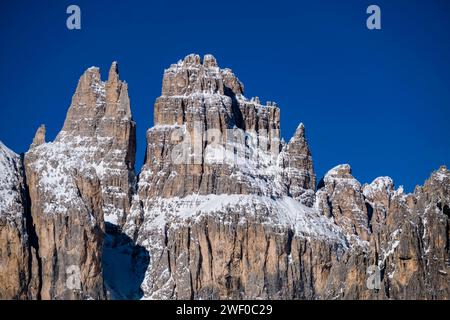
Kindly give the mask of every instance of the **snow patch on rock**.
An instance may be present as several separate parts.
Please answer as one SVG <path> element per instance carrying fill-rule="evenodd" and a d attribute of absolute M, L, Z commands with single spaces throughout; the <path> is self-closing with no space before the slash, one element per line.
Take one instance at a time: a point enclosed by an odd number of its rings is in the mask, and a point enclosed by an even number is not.
<path fill-rule="evenodd" d="M 20 156 L 18 155 L 8 148 L 0 140 L 0 216 L 2 216 L 13 219 L 23 214 L 23 208 L 21 202 L 21 191 L 17 188 L 21 183 L 22 177 L 21 179 L 22 165 Z"/>

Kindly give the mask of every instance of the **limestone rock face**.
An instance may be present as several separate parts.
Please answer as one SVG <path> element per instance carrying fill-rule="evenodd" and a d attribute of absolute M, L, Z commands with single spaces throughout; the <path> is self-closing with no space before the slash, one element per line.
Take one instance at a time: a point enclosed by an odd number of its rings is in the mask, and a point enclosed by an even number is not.
<path fill-rule="evenodd" d="M 418 189 L 415 194 L 417 201 L 410 201 L 414 211 L 419 217 L 419 224 L 414 227 L 420 237 L 417 242 L 419 250 L 413 251 L 413 249 L 406 246 L 399 252 L 399 257 L 403 263 L 403 268 L 405 271 L 404 278 L 399 279 L 400 284 L 404 284 L 409 279 L 414 277 L 407 273 L 413 270 L 420 270 L 424 266 L 423 272 L 426 280 L 423 286 L 425 288 L 424 297 L 429 298 L 445 299 L 450 299 L 450 283 L 449 279 L 450 273 L 450 172 L 444 165 L 440 169 L 432 173 L 431 177 L 426 181 L 423 187 Z M 418 273 L 415 282 L 408 285 L 423 285 Z M 407 243 L 411 243 L 410 239 Z"/>
<path fill-rule="evenodd" d="M 337 166 L 329 171 L 325 176 L 319 187 L 324 186 L 327 195 L 326 200 L 331 205 L 327 214 L 332 216 L 337 224 L 343 228 L 348 235 L 355 236 L 362 240 L 368 240 L 368 216 L 360 183 L 351 175 L 351 167 L 347 164 Z"/>
<path fill-rule="evenodd" d="M 69 146 L 86 162 L 93 166 L 101 182 L 101 194 L 103 202 L 103 209 L 106 221 L 120 225 L 125 221 L 125 217 L 129 209 L 135 181 L 134 167 L 135 161 L 136 141 L 135 132 L 136 126 L 131 114 L 130 101 L 128 94 L 128 85 L 119 79 L 119 71 L 117 62 L 113 62 L 109 71 L 108 80 L 104 83 L 100 78 L 99 68 L 93 67 L 89 68 L 80 79 L 65 121 L 63 129 L 58 135 L 55 142 Z"/>
<path fill-rule="evenodd" d="M 7 148 L 4 144 L 0 142 L 0 299 L 26 299 L 29 295 L 29 286 L 31 279 L 31 272 L 29 263 L 31 255 L 30 244 L 27 231 L 27 203 L 25 185 L 22 162 L 19 156 Z"/>
<path fill-rule="evenodd" d="M 125 228 L 126 233 L 138 243 L 149 250 L 151 261 L 142 285 L 144 298 L 196 298 L 200 299 L 221 298 L 314 298 L 317 284 L 312 279 L 326 279 L 317 259 L 323 255 L 324 263 L 330 265 L 340 257 L 348 243 L 343 232 L 328 219 L 311 208 L 314 202 L 315 177 L 310 150 L 306 142 L 304 126 L 300 125 L 291 141 L 285 145 L 280 138 L 280 110 L 273 102 L 263 106 L 258 98 L 247 99 L 243 94 L 243 86 L 230 69 L 220 69 L 214 57 L 206 55 L 202 61 L 198 55 L 190 55 L 164 72 L 162 95 L 155 101 L 154 116 L 154 127 L 147 131 L 147 157 L 139 178 L 138 189 Z M 306 261 L 301 267 L 298 261 Z"/>
<path fill-rule="evenodd" d="M 311 153 L 305 135 L 305 127 L 301 123 L 287 144 L 280 136 L 280 109 L 272 101 L 263 106 L 257 97 L 249 99 L 244 96 L 244 86 L 230 69 L 221 69 L 213 56 L 189 55 L 164 71 L 162 92 L 154 104 L 154 126 L 147 131 L 147 149 L 145 162 L 137 180 L 134 171 L 136 141 L 127 84 L 120 80 L 117 62 L 112 64 L 106 81 L 101 80 L 99 69 L 91 66 L 80 78 L 62 130 L 52 142 L 45 142 L 45 126 L 40 126 L 23 160 L 0 142 L 0 299 L 368 299 L 450 299 L 450 171 L 444 166 L 432 173 L 424 185 L 408 195 L 388 177 L 379 177 L 369 184 L 362 184 L 354 178 L 348 163 L 330 169 L 317 185 Z"/>
<path fill-rule="evenodd" d="M 124 220 L 129 207 L 134 185 L 135 125 L 132 119 L 126 83 L 119 80 L 117 63 L 112 63 L 107 82 L 101 82 L 99 68 L 89 68 L 80 79 L 65 121 L 63 128 L 54 141 L 33 147 L 25 154 L 25 165 L 31 203 L 31 211 L 39 244 L 39 256 L 42 266 L 42 287 L 40 293 L 42 299 L 101 299 L 105 297 L 102 270 L 102 258 L 104 226 L 104 220 L 120 225 Z"/>
<path fill-rule="evenodd" d="M 448 226 L 450 221 L 448 209 L 450 172 L 444 167 L 433 173 L 423 187 L 418 187 L 413 194 L 404 194 L 401 187 L 395 190 L 392 179 L 388 177 L 381 177 L 361 187 L 350 175 L 351 170 L 346 164 L 332 169 L 324 178 L 324 187 L 317 192 L 317 208 L 326 215 L 332 216 L 336 224 L 342 227 L 352 248 L 344 254 L 341 262 L 332 266 L 329 280 L 324 298 L 358 299 L 446 299 L 450 298 L 449 283 L 447 277 L 449 270 L 449 235 Z M 378 275 L 378 285 L 374 286 L 375 275 Z M 362 208 L 361 201 L 365 204 L 366 209 Z M 348 193 L 342 197 L 342 192 Z"/>
<path fill-rule="evenodd" d="M 154 199 L 144 207 L 143 219 L 139 222 L 131 221 L 126 225 L 128 234 L 135 237 L 136 242 L 148 249 L 152 258 L 141 287 L 145 298 L 156 299 L 250 299 L 260 298 L 275 299 L 315 298 L 317 290 L 325 285 L 329 268 L 340 259 L 347 247 L 347 242 L 344 234 L 331 220 L 319 214 L 314 210 L 289 197 L 275 199 L 253 195 L 214 195 L 202 196 L 192 195 L 179 199 Z M 136 213 L 132 210 L 131 218 Z"/>
<path fill-rule="evenodd" d="M 214 57 L 206 55 L 202 62 L 198 55 L 190 55 L 164 71 L 162 94 L 155 102 L 154 111 L 154 127 L 147 131 L 147 154 L 145 164 L 139 182 L 139 194 L 141 198 L 158 197 L 181 197 L 195 193 L 202 195 L 213 194 L 243 194 L 280 195 L 284 192 L 279 184 L 273 184 L 284 167 L 279 166 L 279 155 L 282 147 L 279 129 L 279 108 L 271 103 L 264 107 L 257 98 L 248 99 L 243 96 L 243 86 L 230 69 L 220 69 Z M 314 178 L 308 177 L 304 183 L 305 188 L 314 189 Z M 306 169 L 313 175 L 312 162 L 307 163 L 312 166 Z M 301 146 L 299 152 L 307 152 L 307 147 L 303 151 Z M 302 143 L 307 144 L 303 138 Z"/>

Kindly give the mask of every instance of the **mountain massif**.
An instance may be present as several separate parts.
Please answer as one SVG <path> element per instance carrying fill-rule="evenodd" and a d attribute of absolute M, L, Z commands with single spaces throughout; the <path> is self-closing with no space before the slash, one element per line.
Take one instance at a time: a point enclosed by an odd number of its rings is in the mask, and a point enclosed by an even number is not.
<path fill-rule="evenodd" d="M 192 53 L 164 71 L 161 95 L 154 104 L 154 126 L 147 130 L 147 145 L 145 161 L 139 174 L 135 175 L 136 126 L 131 113 L 127 82 L 120 80 L 117 62 L 112 64 L 106 81 L 102 81 L 99 69 L 91 66 L 80 78 L 62 129 L 53 142 L 46 142 L 44 126 L 39 127 L 28 151 L 20 157 L 0 142 L 0 299 L 450 299 L 450 171 L 444 166 L 434 171 L 424 185 L 407 194 L 388 177 L 379 177 L 369 184 L 362 184 L 353 177 L 349 164 L 338 165 L 317 181 L 303 123 L 299 125 L 292 138 L 287 142 L 280 137 L 280 109 L 273 101 L 263 105 L 257 97 L 249 99 L 244 96 L 244 86 L 230 69 L 221 69 L 212 55 L 201 57 Z"/>

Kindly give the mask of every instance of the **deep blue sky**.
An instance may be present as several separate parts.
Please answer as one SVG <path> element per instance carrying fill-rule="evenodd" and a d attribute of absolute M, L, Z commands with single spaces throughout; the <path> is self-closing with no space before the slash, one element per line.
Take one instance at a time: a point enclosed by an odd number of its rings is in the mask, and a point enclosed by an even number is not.
<path fill-rule="evenodd" d="M 46 123 L 48 140 L 52 140 L 61 128 L 79 77 L 85 69 L 93 65 L 99 66 L 105 79 L 111 61 L 118 59 L 122 78 L 128 82 L 133 114 L 137 124 L 138 153 L 136 166 L 138 171 L 144 159 L 146 129 L 152 126 L 154 99 L 160 95 L 163 69 L 190 53 L 214 53 L 221 67 L 230 67 L 245 85 L 247 97 L 258 96 L 263 100 L 276 101 L 281 108 L 282 134 L 288 140 L 300 121 L 305 123 L 318 178 L 338 163 L 351 163 L 354 175 L 362 182 L 369 182 L 379 175 L 390 175 L 397 185 L 403 185 L 411 192 L 416 184 L 422 184 L 432 170 L 450 162 L 450 117 L 450 1 L 411 0 L 281 1 L 107 1 L 30 1 L 2 0 L 0 15 L 0 140 L 17 152 L 26 151 L 39 124 Z M 365 27 L 366 7 L 377 3 L 382 9 L 382 31 L 370 31 Z M 82 14 L 82 30 L 70 32 L 66 27 L 66 9 L 69 4 L 79 4 Z"/>

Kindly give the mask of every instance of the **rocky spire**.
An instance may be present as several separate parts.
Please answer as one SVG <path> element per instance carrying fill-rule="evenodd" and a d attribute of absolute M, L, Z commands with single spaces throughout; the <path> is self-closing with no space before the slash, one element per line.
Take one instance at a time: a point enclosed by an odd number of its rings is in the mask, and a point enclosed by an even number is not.
<path fill-rule="evenodd" d="M 108 75 L 108 82 L 112 83 L 113 82 L 118 83 L 119 81 L 119 69 L 117 61 L 113 61 L 110 67 Z"/>
<path fill-rule="evenodd" d="M 316 177 L 314 171 L 312 157 L 305 135 L 305 128 L 302 122 L 300 123 L 290 141 L 283 149 L 281 153 L 281 166 L 284 170 L 281 173 L 282 184 L 284 185 L 288 194 L 294 198 L 309 206 L 312 206 L 314 202 L 314 193 L 316 181 Z"/>
<path fill-rule="evenodd" d="M 46 128 L 44 124 L 42 124 L 37 130 L 33 139 L 33 141 L 31 145 L 30 144 L 30 148 L 33 148 L 40 145 L 45 143 Z"/>
<path fill-rule="evenodd" d="M 66 117 L 62 131 L 63 135 L 71 135 L 94 136 L 96 127 L 95 124 L 101 118 L 105 111 L 105 87 L 103 82 L 101 81 L 99 68 L 95 67 L 89 67 L 80 78 L 70 106 L 68 111 Z"/>
<path fill-rule="evenodd" d="M 295 132 L 292 138 L 291 137 L 291 141 L 300 140 L 305 140 L 305 127 L 303 123 L 300 123 L 297 127 Z"/>
<path fill-rule="evenodd" d="M 132 118 L 127 84 L 120 80 L 118 63 L 114 60 L 109 70 L 107 82 L 101 80 L 99 68 L 93 67 L 89 68 L 81 77 L 66 118 L 63 130 L 59 134 L 56 140 L 65 143 L 72 144 L 75 137 L 78 141 L 77 147 L 89 148 L 93 150 L 87 154 L 83 154 L 83 158 L 90 163 L 94 164 L 102 185 L 105 214 L 106 220 L 119 224 L 123 223 L 130 206 L 131 193 L 134 185 L 134 171 L 136 144 L 135 130 L 136 126 Z"/>
<path fill-rule="evenodd" d="M 106 108 L 107 108 L 105 112 L 107 115 L 114 116 L 117 111 L 117 104 L 121 93 L 121 89 L 123 84 L 119 78 L 119 71 L 118 64 L 115 60 L 111 66 L 109 71 L 108 78 L 105 84 L 106 104 Z"/>
<path fill-rule="evenodd" d="M 117 62 L 113 62 L 107 82 L 101 81 L 99 68 L 93 67 L 87 69 L 80 78 L 64 123 L 64 127 L 53 142 L 47 143 L 40 136 L 37 142 L 42 143 L 39 148 L 31 148 L 25 155 L 25 167 L 32 205 L 31 213 L 36 230 L 36 237 L 40 240 L 38 255 L 42 262 L 41 269 L 42 286 L 39 295 L 44 299 L 101 299 L 105 297 L 102 269 L 102 252 L 105 221 L 120 226 L 124 222 L 129 211 L 134 184 L 135 134 L 135 124 L 131 116 L 130 103 L 126 84 L 119 79 Z M 80 274 L 80 288 L 68 288 L 66 282 L 72 271 Z M 56 267 L 52 261 L 58 261 Z"/>

